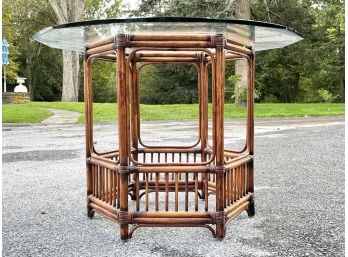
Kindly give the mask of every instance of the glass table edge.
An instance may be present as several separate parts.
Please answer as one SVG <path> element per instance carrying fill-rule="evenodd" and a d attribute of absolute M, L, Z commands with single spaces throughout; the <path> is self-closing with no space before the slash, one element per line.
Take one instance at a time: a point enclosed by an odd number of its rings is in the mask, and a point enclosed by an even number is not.
<path fill-rule="evenodd" d="M 141 17 L 121 18 L 101 19 L 89 20 L 73 22 L 62 24 L 52 26 L 52 29 L 67 28 L 74 27 L 91 26 L 96 25 L 119 24 L 124 23 L 147 22 L 192 22 L 221 23 L 241 25 L 257 26 L 264 27 L 272 28 L 285 29 L 295 33 L 300 36 L 301 36 L 299 32 L 294 29 L 293 28 L 278 24 L 260 21 L 240 19 L 218 19 L 214 18 L 192 17 L 177 17 L 174 16 L 170 17 Z"/>

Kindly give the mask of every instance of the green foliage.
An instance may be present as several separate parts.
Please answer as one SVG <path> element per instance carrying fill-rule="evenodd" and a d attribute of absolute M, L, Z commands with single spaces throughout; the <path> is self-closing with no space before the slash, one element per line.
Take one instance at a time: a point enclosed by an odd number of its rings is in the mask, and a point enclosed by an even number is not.
<path fill-rule="evenodd" d="M 299 31 L 305 40 L 282 49 L 278 49 L 256 53 L 256 86 L 260 102 L 295 102 L 344 101 L 344 35 L 345 31 L 344 16 L 344 2 L 340 0 L 335 1 L 319 0 L 275 0 L 269 1 L 251 0 L 252 14 L 253 19 L 283 24 Z M 7 67 L 8 88 L 13 88 L 15 84 L 15 76 L 22 76 L 28 78 L 25 84 L 29 87 L 31 95 L 34 100 L 47 101 L 55 101 L 60 99 L 62 79 L 62 60 L 61 51 L 49 48 L 32 40 L 32 36 L 41 29 L 56 23 L 56 18 L 51 6 L 47 0 L 3 0 L 3 35 L 10 43 L 10 63 Z M 193 67 L 172 65 L 172 66 L 145 66 L 141 75 L 141 102 L 146 103 L 197 103 L 197 76 L 196 71 Z M 234 18 L 235 12 L 234 0 L 192 0 L 188 1 L 174 0 L 142 0 L 139 4 L 139 9 L 127 14 L 142 17 L 151 15 L 164 16 L 184 16 Z M 93 69 L 93 86 L 94 98 L 95 102 L 115 102 L 116 91 L 115 86 L 115 65 L 96 63 Z M 120 11 L 121 0 L 85 0 L 84 19 L 113 18 L 126 15 Z M 236 78 L 226 75 L 225 101 L 230 102 L 235 90 Z"/>
<path fill-rule="evenodd" d="M 278 49 L 257 53 L 256 60 L 256 84 L 258 100 L 262 102 L 314 102 L 318 101 L 317 89 L 323 88 L 340 96 L 336 100 L 343 100 L 344 86 L 343 70 L 344 66 L 344 12 L 343 1 L 313 1 L 309 0 L 267 1 L 251 0 L 253 19 L 283 24 L 297 29 L 304 38 L 301 42 L 282 49 Z M 190 1 L 168 0 L 143 0 L 134 15 L 139 16 L 148 15 L 167 16 L 226 17 L 234 17 L 234 6 L 233 1 L 202 1 L 196 0 Z M 231 80 L 226 80 L 226 101 L 230 101 L 230 96 L 236 93 L 234 87 L 235 81 Z M 148 87 L 146 91 L 151 92 L 152 99 L 157 96 L 160 92 Z M 161 83 L 159 76 L 152 77 L 153 85 Z M 153 104 L 159 101 L 148 98 Z"/>
<path fill-rule="evenodd" d="M 60 92 L 59 87 L 60 87 L 59 80 L 61 76 L 55 69 L 61 64 L 61 59 L 59 59 L 59 51 L 54 51 L 53 49 L 49 49 L 34 41 L 32 37 L 37 31 L 51 25 L 54 21 L 53 10 L 50 9 L 47 1 L 43 0 L 32 0 L 28 1 L 22 0 L 13 1 L 7 0 L 3 0 L 3 13 L 7 13 L 12 18 L 4 20 L 3 26 L 7 28 L 7 36 L 10 44 L 14 49 L 14 57 L 11 53 L 10 47 L 10 66 L 13 62 L 17 67 L 15 75 L 28 78 L 25 83 L 28 88 L 32 99 L 43 100 L 54 100 L 60 98 L 55 95 Z M 13 90 L 15 85 L 15 81 L 10 81 Z"/>
<path fill-rule="evenodd" d="M 85 4 L 84 17 L 86 19 L 101 19 L 106 17 L 110 18 L 114 18 L 120 15 L 120 7 L 122 0 L 85 0 Z"/>
<path fill-rule="evenodd" d="M 334 97 L 328 90 L 324 89 L 318 89 L 317 92 L 318 95 L 321 101 L 321 102 L 328 103 L 332 102 L 334 98 Z"/>
<path fill-rule="evenodd" d="M 298 101 L 302 101 L 307 103 L 311 102 L 315 102 L 316 96 L 315 92 L 313 89 L 314 87 L 312 79 L 307 77 L 301 77 L 299 83 L 299 89 L 300 91 L 297 97 L 298 97 Z"/>
<path fill-rule="evenodd" d="M 247 87 L 241 86 L 237 87 L 235 87 L 234 92 L 234 93 L 231 98 L 234 99 L 235 99 L 237 95 L 241 101 L 247 101 Z M 254 92 L 254 99 L 256 100 L 260 98 L 260 93 L 259 91 L 255 89 Z"/>
<path fill-rule="evenodd" d="M 142 73 L 141 101 L 144 103 L 159 104 L 186 103 L 195 103 L 198 101 L 197 78 L 197 73 L 195 69 L 187 66 L 181 67 L 177 65 L 168 65 L 164 67 L 153 67 L 147 66 Z M 129 14 L 140 17 L 150 15 L 161 16 L 200 17 L 207 17 L 226 18 L 234 15 L 234 8 L 233 1 L 221 0 L 211 0 L 207 1 L 197 0 L 188 1 L 174 0 L 144 0 L 140 2 L 139 9 Z M 230 101 L 230 98 L 233 93 L 232 85 L 227 82 L 226 87 L 226 101 Z M 209 100 L 211 97 L 211 88 L 209 88 Z"/>
<path fill-rule="evenodd" d="M 240 87 L 235 87 L 234 92 L 233 96 L 232 94 L 232 99 L 235 99 L 238 95 L 239 100 L 243 102 L 246 102 L 247 100 L 247 88 L 243 86 L 238 86 Z"/>
<path fill-rule="evenodd" d="M 239 82 L 241 76 L 238 74 L 233 74 L 227 78 L 227 84 L 229 88 L 232 88 L 233 92 L 233 93 L 230 98 L 234 101 L 234 100 L 238 95 L 239 100 L 245 102 L 247 101 L 247 88 L 245 85 L 237 86 L 237 82 Z M 256 100 L 260 98 L 261 93 L 256 89 L 254 91 L 254 99 Z M 226 90 L 228 93 L 228 90 L 225 89 L 225 93 L 226 95 Z"/>
<path fill-rule="evenodd" d="M 95 62 L 93 65 L 92 80 L 93 78 L 93 101 L 98 103 L 105 102 L 116 102 L 116 88 L 115 71 L 116 65 L 111 63 L 105 62 Z M 120 8 L 122 0 L 85 0 L 85 6 L 84 15 L 85 19 L 96 19 L 111 18 L 115 18 L 121 15 Z M 80 88 L 80 100 L 84 101 L 83 100 L 83 82 L 81 79 Z"/>
<path fill-rule="evenodd" d="M 277 97 L 273 96 L 275 95 L 270 94 L 268 95 L 264 98 L 264 102 L 269 103 L 278 103 L 278 101 Z"/>
<path fill-rule="evenodd" d="M 300 42 L 282 49 L 277 49 L 258 53 L 256 60 L 256 80 L 257 86 L 262 94 L 260 101 L 268 101 L 270 95 L 277 98 L 279 102 L 313 102 L 318 101 L 317 89 L 322 88 L 334 93 L 334 95 L 340 95 L 334 100 L 339 101 L 344 101 L 344 5 L 343 1 L 309 1 L 291 0 L 287 1 L 268 1 L 268 13 L 263 1 L 252 1 L 254 19 L 263 20 L 277 23 L 284 24 L 297 29 L 305 39 Z"/>
<path fill-rule="evenodd" d="M 131 15 L 140 17 L 143 16 L 153 15 L 156 16 L 169 16 L 192 17 L 207 17 L 224 18 L 233 16 L 234 7 L 233 5 L 233 1 L 223 0 L 192 0 L 188 1 L 176 0 L 142 0 L 139 5 L 139 9 L 129 14 Z"/>
<path fill-rule="evenodd" d="M 116 85 L 115 74 L 116 64 L 108 62 L 103 62 L 99 61 L 94 63 L 92 72 L 93 92 L 93 101 L 101 103 L 102 102 L 116 102 Z"/>
<path fill-rule="evenodd" d="M 3 12 L 2 21 L 3 26 L 2 28 L 3 38 L 5 38 L 9 43 L 9 63 L 6 67 L 6 72 L 7 84 L 14 85 L 15 85 L 15 79 L 17 76 L 19 70 L 18 57 L 19 53 L 18 48 L 13 42 L 14 42 L 15 35 L 14 18 L 14 10 L 13 5 L 12 5 L 7 1 L 3 1 L 3 10 L 6 10 L 6 12 Z"/>
<path fill-rule="evenodd" d="M 47 0 L 18 0 L 14 1 L 8 0 L 3 0 L 3 33 L 10 44 L 10 65 L 7 66 L 7 76 L 10 89 L 15 87 L 15 76 L 22 76 L 27 78 L 25 85 L 29 88 L 29 92 L 33 100 L 46 101 L 56 101 L 61 98 L 62 76 L 62 57 L 61 50 L 53 49 L 36 42 L 32 38 L 35 33 L 44 28 L 56 24 L 56 17 L 51 6 Z M 120 14 L 119 7 L 122 0 L 87 0 L 84 14 L 86 18 L 91 19 L 96 18 L 115 17 Z M 114 84 L 110 87 L 111 82 L 105 83 L 110 80 L 107 76 L 115 72 L 110 72 L 110 68 L 106 68 L 102 65 L 96 65 L 96 69 L 95 74 L 106 74 L 98 76 L 97 75 L 95 89 L 97 93 L 96 101 L 111 101 L 111 95 L 115 96 Z M 83 78 L 81 81 L 83 85 Z"/>
<path fill-rule="evenodd" d="M 40 60 L 34 60 L 31 68 L 33 73 L 32 82 L 35 86 L 35 90 L 32 92 L 34 101 L 56 101 L 60 100 L 61 92 L 62 78 L 61 74 L 62 66 L 62 60 L 61 51 L 56 49 L 52 49 L 47 47 L 43 47 L 40 52 Z"/>
<path fill-rule="evenodd" d="M 299 84 L 298 84 L 300 75 L 298 61 L 296 57 L 291 50 L 297 46 L 290 46 L 284 49 L 283 49 L 270 50 L 269 53 L 261 53 L 260 56 L 257 53 L 256 78 L 256 85 L 261 92 L 262 97 L 264 97 L 259 100 L 263 100 L 268 95 L 272 95 L 276 97 L 280 102 L 295 102 L 297 95 L 299 92 Z"/>
<path fill-rule="evenodd" d="M 162 64 L 164 65 L 147 65 L 143 67 L 140 76 L 140 83 L 141 87 L 140 94 L 142 103 L 151 104 L 163 104 L 186 103 L 198 103 L 197 74 L 197 70 L 191 65 Z"/>
<path fill-rule="evenodd" d="M 233 102 L 232 101 L 235 96 L 235 90 L 236 84 L 239 80 L 240 82 L 240 75 L 233 74 L 229 76 L 228 76 L 226 80 L 225 90 L 225 103 Z"/>
<path fill-rule="evenodd" d="M 240 75 L 236 74 L 232 74 L 234 75 L 229 76 L 227 80 L 227 82 L 229 85 L 230 86 L 234 88 L 237 82 L 240 81 Z"/>
<path fill-rule="evenodd" d="M 344 91 L 344 35 L 345 31 L 344 22 L 344 1 L 316 1 L 319 5 L 313 11 L 316 19 L 316 23 L 314 27 L 316 31 L 315 36 L 313 39 L 313 45 L 316 47 L 312 49 L 312 68 L 313 66 L 312 75 L 313 82 L 316 86 L 316 88 L 322 88 L 340 95 L 338 99 L 343 101 L 344 97 L 343 93 Z"/>

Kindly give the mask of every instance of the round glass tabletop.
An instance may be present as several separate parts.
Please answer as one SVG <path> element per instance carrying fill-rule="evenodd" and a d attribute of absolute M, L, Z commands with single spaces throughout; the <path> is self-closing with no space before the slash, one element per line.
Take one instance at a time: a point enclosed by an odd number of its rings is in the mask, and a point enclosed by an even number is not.
<path fill-rule="evenodd" d="M 121 33 L 170 34 L 205 34 L 222 33 L 228 39 L 242 43 L 247 46 L 251 46 L 253 50 L 258 51 L 283 47 L 302 40 L 302 37 L 297 34 L 297 32 L 284 26 L 276 24 L 249 20 L 229 19 L 195 18 L 191 17 L 148 17 L 144 18 L 131 18 L 109 19 L 94 20 L 77 22 L 64 24 L 46 28 L 35 34 L 33 39 L 53 48 L 73 50 L 84 53 L 86 44 L 91 43 Z"/>

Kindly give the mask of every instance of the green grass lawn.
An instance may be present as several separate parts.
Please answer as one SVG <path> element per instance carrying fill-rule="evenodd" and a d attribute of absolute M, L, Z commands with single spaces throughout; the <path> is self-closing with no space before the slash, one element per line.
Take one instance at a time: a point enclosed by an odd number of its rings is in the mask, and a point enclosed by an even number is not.
<path fill-rule="evenodd" d="M 47 109 L 30 106 L 26 104 L 5 104 L 2 106 L 2 110 L 3 122 L 10 123 L 38 123 L 47 118 L 54 114 L 54 113 Z"/>
<path fill-rule="evenodd" d="M 79 120 L 80 123 L 84 122 L 84 103 L 48 102 L 30 102 L 32 103 L 20 105 L 3 105 L 3 122 L 26 123 L 33 123 L 38 122 L 50 116 L 52 113 L 44 108 L 54 108 L 67 110 L 81 113 Z M 322 104 L 319 103 L 315 104 L 255 104 L 255 115 L 257 118 L 278 117 L 302 117 L 325 116 L 331 116 L 344 115 L 344 104 Z M 175 104 L 173 105 L 141 105 L 141 119 L 150 121 L 161 120 L 190 120 L 198 118 L 198 104 Z M 109 103 L 95 103 L 93 106 L 94 122 L 108 122 L 117 120 L 117 105 Z M 238 118 L 245 117 L 246 110 L 242 108 L 238 108 L 233 104 L 225 104 L 225 118 Z M 209 117 L 212 112 L 211 105 L 209 105 Z"/>

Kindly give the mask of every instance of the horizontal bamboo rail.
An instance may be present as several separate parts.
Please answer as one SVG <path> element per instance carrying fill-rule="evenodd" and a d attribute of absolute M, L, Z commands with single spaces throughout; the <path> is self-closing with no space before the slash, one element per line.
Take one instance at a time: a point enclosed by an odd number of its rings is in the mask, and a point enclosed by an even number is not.
<path fill-rule="evenodd" d="M 201 153 L 202 151 L 202 149 L 198 148 L 184 148 L 166 147 L 155 147 L 151 148 L 138 148 L 137 151 L 139 153 Z"/>
<path fill-rule="evenodd" d="M 215 45 L 211 42 L 205 41 L 131 41 L 129 44 L 130 47 L 145 47 L 166 48 L 192 48 L 190 49 L 199 48 L 210 48 L 214 46 Z"/>
<path fill-rule="evenodd" d="M 252 196 L 252 195 L 250 192 L 249 194 L 235 202 L 231 207 L 226 209 L 226 214 L 227 216 L 232 213 L 234 213 L 236 209 L 239 209 L 242 205 L 243 207 L 245 203 L 249 203 L 249 201 Z"/>
<path fill-rule="evenodd" d="M 244 203 L 237 208 L 233 211 L 228 214 L 227 213 L 226 219 L 227 217 L 227 222 L 239 215 L 240 213 L 247 209 L 247 208 L 250 204 L 250 202 L 248 201 Z"/>
<path fill-rule="evenodd" d="M 231 169 L 237 167 L 241 165 L 249 162 L 252 161 L 253 157 L 249 156 L 246 156 L 234 161 L 232 161 L 229 163 L 225 165 L 226 170 L 227 169 Z"/>
<path fill-rule="evenodd" d="M 115 163 L 110 163 L 106 160 L 108 159 L 97 159 L 93 157 L 89 157 L 91 158 L 87 159 L 87 163 L 89 164 L 93 164 L 99 166 L 104 167 L 111 170 L 117 170 L 118 167 L 116 163 L 114 164 Z"/>
<path fill-rule="evenodd" d="M 245 48 L 251 49 L 251 47 L 248 43 L 242 42 L 236 40 L 230 39 L 229 38 L 225 40 L 229 43 L 229 44 L 239 46 Z"/>
<path fill-rule="evenodd" d="M 134 218 L 133 222 L 136 224 L 211 224 L 212 222 L 212 220 L 208 218 L 196 218 L 198 217 L 191 218 L 193 217 L 187 218 L 189 217 L 183 218 L 177 218 L 179 217 L 173 218 L 142 218 L 138 217 L 140 218 Z"/>
<path fill-rule="evenodd" d="M 242 53 L 248 55 L 252 54 L 252 50 L 251 50 L 247 48 L 235 45 L 234 45 L 227 43 L 225 47 L 228 50 L 232 50 L 236 52 Z"/>
<path fill-rule="evenodd" d="M 94 48 L 104 45 L 112 43 L 114 43 L 115 37 L 113 36 L 111 37 L 110 37 L 103 39 L 99 40 L 86 44 L 86 47 L 87 49 Z"/>
<path fill-rule="evenodd" d="M 150 42 L 157 41 L 178 41 L 180 42 L 185 41 L 205 41 L 212 42 L 214 39 L 214 35 L 202 34 L 181 34 L 183 35 L 177 34 L 144 34 L 139 33 L 135 34 L 130 34 L 129 36 L 129 40 L 132 41 L 152 41 Z"/>
<path fill-rule="evenodd" d="M 144 166 L 135 168 L 136 172 L 147 173 L 204 173 L 211 172 L 211 168 L 207 166 Z"/>
<path fill-rule="evenodd" d="M 142 57 L 137 57 L 135 60 L 139 62 L 158 63 L 169 63 L 167 64 L 174 63 L 192 63 L 201 61 L 196 57 L 146 57 L 140 56 Z"/>
<path fill-rule="evenodd" d="M 135 55 L 138 57 L 169 57 L 167 58 L 174 57 L 198 57 L 201 52 L 201 51 L 160 51 L 140 51 Z"/>
<path fill-rule="evenodd" d="M 113 221 L 118 222 L 118 217 L 104 208 L 103 208 L 100 206 L 93 203 L 90 203 L 91 208 L 92 208 L 105 217 Z"/>
<path fill-rule="evenodd" d="M 88 198 L 91 202 L 92 203 L 104 209 L 117 217 L 119 212 L 119 211 L 108 204 L 98 199 L 91 195 L 89 196 L 88 197 Z"/>
<path fill-rule="evenodd" d="M 183 219 L 188 218 L 198 218 L 211 219 L 213 215 L 213 213 L 211 212 L 133 212 L 132 214 L 133 218 L 179 218 Z"/>
<path fill-rule="evenodd" d="M 87 55 L 97 54 L 97 53 L 110 51 L 111 50 L 115 50 L 115 48 L 116 48 L 114 43 L 110 43 L 108 44 L 107 44 L 95 47 L 95 48 L 88 49 L 86 52 Z"/>

